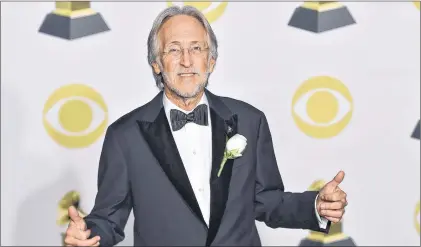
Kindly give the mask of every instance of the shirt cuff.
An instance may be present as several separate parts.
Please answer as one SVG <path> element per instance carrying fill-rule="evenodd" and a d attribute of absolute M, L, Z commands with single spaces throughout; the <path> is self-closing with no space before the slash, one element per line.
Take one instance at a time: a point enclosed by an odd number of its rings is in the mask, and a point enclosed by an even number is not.
<path fill-rule="evenodd" d="M 320 228 L 325 229 L 326 229 L 328 222 L 327 218 L 321 217 L 320 216 L 317 209 L 317 199 L 319 195 L 317 195 L 315 199 L 315 212 L 319 225 Z"/>

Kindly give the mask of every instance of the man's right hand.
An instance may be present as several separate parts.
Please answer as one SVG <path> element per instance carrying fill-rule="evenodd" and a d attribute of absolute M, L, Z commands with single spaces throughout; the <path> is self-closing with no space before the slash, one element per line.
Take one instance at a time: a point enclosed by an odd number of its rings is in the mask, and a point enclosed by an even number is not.
<path fill-rule="evenodd" d="M 77 210 L 74 206 L 70 206 L 68 210 L 70 221 L 68 228 L 66 232 L 66 236 L 64 240 L 66 246 L 99 246 L 100 242 L 99 243 L 100 237 L 98 236 L 88 239 L 91 233 L 82 217 L 80 217 Z"/>

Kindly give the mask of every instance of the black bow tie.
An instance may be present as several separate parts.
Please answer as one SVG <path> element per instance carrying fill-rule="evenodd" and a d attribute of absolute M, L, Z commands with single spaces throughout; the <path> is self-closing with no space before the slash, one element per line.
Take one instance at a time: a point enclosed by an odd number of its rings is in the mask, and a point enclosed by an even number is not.
<path fill-rule="evenodd" d="M 170 119 L 173 131 L 176 131 L 182 128 L 185 124 L 189 122 L 193 122 L 200 125 L 207 126 L 208 124 L 208 117 L 207 106 L 206 104 L 202 104 L 198 106 L 193 110 L 193 111 L 187 114 L 183 112 L 176 109 L 171 109 L 170 112 Z"/>

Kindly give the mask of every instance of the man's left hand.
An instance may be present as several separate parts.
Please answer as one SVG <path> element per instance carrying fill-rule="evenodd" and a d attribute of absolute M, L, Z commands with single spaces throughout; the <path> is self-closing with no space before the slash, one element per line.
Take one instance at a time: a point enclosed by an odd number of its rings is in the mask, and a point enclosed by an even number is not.
<path fill-rule="evenodd" d="M 319 191 L 319 195 L 317 199 L 317 210 L 320 216 L 325 218 L 335 223 L 339 222 L 342 218 L 345 211 L 344 209 L 348 204 L 346 197 L 346 193 L 339 188 L 339 184 L 343 181 L 345 174 L 343 171 L 340 171 L 333 180 L 329 182 Z"/>

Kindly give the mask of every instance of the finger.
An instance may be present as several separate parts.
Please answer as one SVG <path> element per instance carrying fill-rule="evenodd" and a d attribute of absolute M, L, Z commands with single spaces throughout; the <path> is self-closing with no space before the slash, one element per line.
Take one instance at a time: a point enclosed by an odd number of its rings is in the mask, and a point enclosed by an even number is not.
<path fill-rule="evenodd" d="M 76 228 L 81 231 L 85 231 L 87 230 L 87 226 L 84 220 L 80 220 L 82 221 L 73 222 L 75 223 L 75 228 Z"/>
<path fill-rule="evenodd" d="M 86 231 L 87 229 L 87 225 L 84 219 L 82 218 L 81 220 L 75 221 L 70 221 L 73 222 L 74 227 L 75 227 L 82 231 Z"/>
<path fill-rule="evenodd" d="M 340 222 L 341 218 L 332 217 L 326 216 L 325 218 L 330 221 L 334 223 L 336 223 Z"/>
<path fill-rule="evenodd" d="M 346 193 L 341 190 L 328 194 L 325 194 L 321 196 L 321 199 L 324 201 L 336 202 L 337 201 L 346 200 Z"/>
<path fill-rule="evenodd" d="M 91 230 L 89 229 L 85 231 L 83 231 L 79 230 L 78 232 L 78 236 L 81 236 L 77 239 L 83 240 L 85 240 L 89 239 L 90 233 L 91 235 Z"/>
<path fill-rule="evenodd" d="M 320 208 L 322 210 L 336 210 L 341 209 L 345 207 L 345 203 L 342 199 L 341 201 L 331 202 L 327 202 L 321 203 Z"/>
<path fill-rule="evenodd" d="M 320 212 L 323 217 L 328 217 L 339 218 L 343 216 L 344 212 L 344 210 L 342 209 L 340 210 L 321 210 L 321 212 Z"/>
<path fill-rule="evenodd" d="M 66 232 L 66 235 L 80 240 L 84 240 L 88 239 L 91 233 L 91 231 L 89 230 L 86 231 L 82 231 L 76 227 L 69 227 Z"/>
<path fill-rule="evenodd" d="M 65 240 L 65 244 L 73 246 L 95 246 L 98 242 L 99 244 L 100 237 L 98 236 L 95 237 L 90 239 L 84 240 L 80 240 L 70 236 L 67 236 Z"/>
<path fill-rule="evenodd" d="M 86 223 L 83 219 L 77 223 L 78 227 L 81 231 L 86 231 L 87 229 L 87 225 Z"/>
<path fill-rule="evenodd" d="M 68 228 L 77 228 L 77 225 L 74 221 L 70 220 L 69 223 Z"/>
<path fill-rule="evenodd" d="M 87 228 L 86 224 L 83 218 L 81 217 L 80 216 L 77 210 L 74 206 L 70 206 L 68 210 L 68 213 L 71 220 L 72 221 L 77 225 L 80 230 L 86 230 Z"/>
<path fill-rule="evenodd" d="M 343 171 L 339 171 L 341 172 L 338 172 L 336 176 L 335 175 L 334 179 L 329 183 L 335 186 L 337 186 L 343 181 L 345 174 Z"/>
<path fill-rule="evenodd" d="M 99 245 L 100 237 L 98 236 L 96 236 L 92 238 L 84 241 L 82 242 L 84 243 L 80 246 L 97 246 Z"/>
<path fill-rule="evenodd" d="M 71 236 L 67 235 L 65 239 L 64 240 L 64 244 L 65 242 L 66 246 L 77 246 L 77 241 L 79 241 L 75 238 Z"/>
<path fill-rule="evenodd" d="M 83 219 L 79 216 L 79 214 L 77 210 L 74 206 L 70 206 L 68 209 L 68 214 L 71 220 L 75 222 L 77 222 Z"/>

